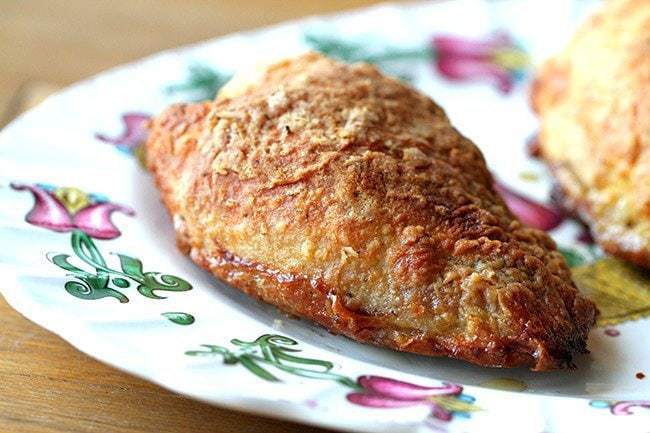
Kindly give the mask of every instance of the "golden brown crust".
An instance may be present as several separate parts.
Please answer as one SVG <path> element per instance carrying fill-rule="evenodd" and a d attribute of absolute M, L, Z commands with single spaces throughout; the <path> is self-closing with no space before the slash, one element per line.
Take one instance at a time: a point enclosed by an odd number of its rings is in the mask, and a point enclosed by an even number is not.
<path fill-rule="evenodd" d="M 225 88 L 214 103 L 174 106 L 154 120 L 147 146 L 147 159 L 177 229 L 179 245 L 195 262 L 236 287 L 293 314 L 316 321 L 332 331 L 363 341 L 410 352 L 456 357 L 487 366 L 528 366 L 539 371 L 570 365 L 572 353 L 585 351 L 587 333 L 594 322 L 595 307 L 576 291 L 565 262 L 546 233 L 523 227 L 514 219 L 492 187 L 492 180 L 479 150 L 451 126 L 443 111 L 429 98 L 363 64 L 344 65 L 311 53 L 261 69 L 252 82 L 238 78 Z"/>
<path fill-rule="evenodd" d="M 610 0 L 603 9 L 582 26 L 564 51 L 543 66 L 533 88 L 532 103 L 540 118 L 540 156 L 547 161 L 567 199 L 567 205 L 588 223 L 595 238 L 607 252 L 646 267 L 650 267 L 650 5 L 647 0 Z"/>

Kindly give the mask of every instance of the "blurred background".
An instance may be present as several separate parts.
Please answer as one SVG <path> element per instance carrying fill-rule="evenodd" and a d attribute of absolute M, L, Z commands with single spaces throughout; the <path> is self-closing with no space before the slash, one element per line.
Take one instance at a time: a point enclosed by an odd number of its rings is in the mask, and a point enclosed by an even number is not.
<path fill-rule="evenodd" d="M 0 128 L 23 110 L 35 104 L 57 89 L 116 65 L 134 60 L 161 50 L 207 39 L 217 36 L 314 14 L 328 13 L 380 3 L 374 0 L 330 0 L 324 1 L 272 0 L 8 0 L 0 0 Z"/>

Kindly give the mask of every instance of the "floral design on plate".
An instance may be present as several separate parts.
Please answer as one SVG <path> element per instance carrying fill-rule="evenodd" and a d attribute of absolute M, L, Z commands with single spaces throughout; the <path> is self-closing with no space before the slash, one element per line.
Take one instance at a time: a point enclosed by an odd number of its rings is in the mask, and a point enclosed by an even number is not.
<path fill-rule="evenodd" d="M 640 412 L 636 409 L 638 408 L 650 409 L 650 400 L 640 400 L 618 401 L 593 400 L 589 403 L 592 407 L 600 409 L 609 409 L 611 414 L 620 416 L 623 415 L 632 415 Z"/>
<path fill-rule="evenodd" d="M 273 382 L 280 382 L 279 378 L 269 371 L 269 366 L 288 374 L 316 379 L 333 380 L 351 388 L 357 388 L 356 382 L 348 377 L 332 372 L 334 364 L 328 361 L 296 356 L 295 353 L 301 351 L 292 347 L 298 345 L 297 341 L 285 336 L 273 334 L 265 334 L 250 342 L 232 338 L 231 343 L 238 348 L 233 351 L 225 347 L 216 345 L 202 345 L 206 350 L 187 351 L 186 355 L 192 356 L 221 355 L 225 364 L 231 365 L 240 364 L 261 379 Z"/>
<path fill-rule="evenodd" d="M 600 310 L 600 314 L 597 320 L 599 326 L 615 325 L 626 321 L 635 320 L 646 317 L 650 317 L 650 277 L 647 273 L 636 267 L 621 260 L 609 257 L 605 257 L 594 262 L 573 268 L 572 273 L 573 279 L 581 290 L 594 301 Z"/>
<path fill-rule="evenodd" d="M 67 232 L 78 230 L 94 238 L 101 239 L 113 239 L 119 237 L 121 232 L 112 222 L 110 218 L 112 213 L 118 211 L 130 216 L 134 216 L 134 211 L 129 207 L 111 202 L 106 197 L 95 194 L 90 194 L 73 187 L 57 187 L 46 184 L 26 184 L 15 182 L 10 184 L 15 191 L 30 191 L 34 198 L 34 206 L 25 217 L 25 221 L 30 224 L 58 232 Z"/>
<path fill-rule="evenodd" d="M 338 39 L 332 37 L 309 34 L 305 35 L 305 41 L 312 49 L 347 62 L 355 62 L 359 61 L 373 63 L 385 69 L 389 65 L 399 61 L 425 60 L 432 61 L 440 76 L 452 81 L 461 82 L 485 81 L 494 83 L 496 88 L 503 94 L 511 93 L 515 83 L 523 78 L 530 61 L 525 51 L 505 32 L 499 32 L 479 40 L 447 35 L 435 35 L 427 46 L 410 49 L 387 47 L 378 52 L 372 49 L 370 44 L 366 45 Z"/>
<path fill-rule="evenodd" d="M 123 126 L 123 131 L 119 136 L 112 137 L 102 133 L 95 133 L 95 138 L 112 145 L 117 149 L 128 154 L 132 154 L 136 156 L 139 162 L 143 165 L 145 160 L 144 149 L 142 145 L 146 140 L 148 133 L 147 126 L 151 116 L 147 114 L 138 112 L 127 112 L 121 115 Z"/>
<path fill-rule="evenodd" d="M 440 386 L 428 387 L 380 376 L 368 375 L 361 376 L 355 379 L 333 372 L 334 364 L 324 360 L 296 356 L 298 342 L 286 336 L 265 334 L 252 341 L 234 339 L 230 342 L 238 348 L 234 351 L 219 345 L 202 345 L 206 350 L 186 351 L 187 356 L 204 356 L 221 355 L 224 363 L 230 365 L 240 364 L 261 379 L 273 382 L 280 382 L 279 378 L 268 370 L 271 367 L 288 374 L 313 379 L 332 380 L 352 390 L 345 396 L 350 403 L 370 408 L 400 408 L 414 406 L 429 406 L 431 417 L 441 421 L 451 421 L 455 416 L 469 417 L 472 412 L 480 410 L 473 397 L 463 393 L 462 386 L 443 382 Z"/>
<path fill-rule="evenodd" d="M 76 278 L 65 283 L 65 290 L 75 297 L 86 300 L 94 300 L 109 297 L 115 298 L 121 303 L 129 302 L 129 298 L 118 289 L 130 288 L 132 284 L 137 284 L 137 290 L 142 296 L 152 299 L 166 299 L 155 292 L 160 291 L 171 291 L 175 292 L 192 290 L 192 286 L 185 280 L 176 276 L 157 272 L 144 272 L 142 262 L 136 258 L 121 254 L 114 254 L 119 258 L 120 270 L 109 267 L 105 259 L 91 238 L 86 234 L 78 230 L 72 232 L 71 241 L 72 250 L 80 261 L 93 268 L 94 272 L 85 270 L 76 266 L 69 261 L 70 255 L 61 253 L 49 253 L 47 257 L 52 263 L 68 272 L 68 275 Z"/>
<path fill-rule="evenodd" d="M 112 137 L 102 133 L 96 133 L 95 137 L 100 140 L 113 145 L 118 149 L 125 152 L 130 153 L 147 139 L 147 131 L 146 126 L 151 117 L 150 115 L 144 113 L 132 112 L 127 112 L 121 115 L 124 128 L 123 132 L 119 136 Z"/>
<path fill-rule="evenodd" d="M 397 408 L 423 405 L 429 407 L 433 418 L 443 421 L 450 421 L 455 416 L 469 417 L 470 413 L 481 409 L 474 405 L 475 399 L 471 396 L 462 393 L 463 388 L 458 385 L 446 383 L 435 387 L 427 387 L 389 378 L 378 376 L 361 376 L 356 380 L 363 391 L 349 393 L 346 397 L 351 403 L 372 408 Z"/>
<path fill-rule="evenodd" d="M 499 32 L 482 40 L 477 40 L 443 35 L 434 37 L 432 42 L 436 58 L 436 66 L 441 75 L 450 80 L 467 81 L 484 81 L 493 82 L 501 93 L 507 94 L 511 92 L 515 82 L 521 80 L 530 62 L 528 56 L 518 44 L 507 34 L 503 32 Z"/>

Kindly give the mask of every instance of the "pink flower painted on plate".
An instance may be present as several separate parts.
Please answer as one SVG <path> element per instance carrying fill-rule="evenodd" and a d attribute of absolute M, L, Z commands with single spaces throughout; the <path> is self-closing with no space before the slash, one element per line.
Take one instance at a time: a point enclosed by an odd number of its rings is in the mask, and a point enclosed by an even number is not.
<path fill-rule="evenodd" d="M 350 393 L 346 397 L 351 403 L 372 408 L 398 408 L 416 406 L 428 406 L 431 411 L 431 416 L 441 421 L 450 421 L 455 416 L 468 417 L 470 412 L 481 410 L 474 404 L 475 398 L 462 393 L 463 388 L 458 385 L 445 383 L 437 387 L 426 387 L 385 377 L 368 375 L 359 377 L 357 381 L 362 390 Z"/>
<path fill-rule="evenodd" d="M 134 112 L 127 112 L 122 115 L 122 121 L 124 125 L 124 130 L 120 136 L 113 137 L 100 133 L 96 133 L 95 137 L 100 140 L 115 145 L 117 149 L 128 153 L 132 153 L 146 140 L 148 132 L 146 126 L 151 117 L 147 114 Z"/>
<path fill-rule="evenodd" d="M 633 408 L 641 408 L 650 409 L 650 400 L 641 400 L 619 401 L 615 402 L 602 400 L 594 400 L 590 402 L 591 406 L 595 408 L 608 408 L 611 414 L 619 416 L 624 415 L 632 415 L 638 413 Z"/>
<path fill-rule="evenodd" d="M 564 215 L 560 210 L 550 206 L 544 205 L 515 192 L 501 183 L 495 182 L 494 186 L 496 190 L 501 196 L 512 213 L 524 224 L 531 227 L 546 231 L 551 230 L 559 226 L 564 221 Z"/>
<path fill-rule="evenodd" d="M 527 55 L 507 34 L 499 33 L 482 40 L 477 40 L 451 36 L 435 36 L 432 41 L 433 48 L 436 54 L 435 63 L 440 74 L 449 79 L 460 81 L 486 81 L 493 82 L 502 93 L 506 94 L 511 91 L 515 82 L 523 77 L 525 69 L 529 64 L 529 59 Z"/>
<path fill-rule="evenodd" d="M 74 230 L 79 230 L 94 238 L 101 239 L 113 239 L 118 237 L 121 233 L 109 218 L 115 210 L 131 216 L 135 214 L 131 208 L 110 202 L 107 198 L 96 194 L 88 194 L 76 188 L 68 187 L 56 187 L 45 184 L 33 184 L 11 183 L 13 189 L 19 191 L 30 191 L 34 198 L 34 205 L 25 218 L 25 222 L 57 232 L 68 232 Z"/>
<path fill-rule="evenodd" d="M 644 401 L 640 400 L 638 401 L 625 401 L 617 402 L 611 406 L 610 411 L 615 415 L 631 415 L 634 413 L 632 409 L 637 407 L 642 408 L 650 409 L 650 400 L 646 400 Z"/>

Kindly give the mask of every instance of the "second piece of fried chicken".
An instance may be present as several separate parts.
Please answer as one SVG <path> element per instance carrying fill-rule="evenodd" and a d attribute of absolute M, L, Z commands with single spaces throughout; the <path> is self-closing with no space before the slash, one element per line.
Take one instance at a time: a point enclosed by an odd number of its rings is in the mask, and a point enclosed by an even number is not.
<path fill-rule="evenodd" d="M 583 25 L 563 52 L 545 64 L 538 75 L 533 91 L 533 104 L 540 118 L 540 155 L 550 166 L 563 193 L 565 206 L 580 216 L 589 226 L 595 239 L 607 252 L 650 269 L 650 0 L 611 0 Z"/>
<path fill-rule="evenodd" d="M 493 180 L 478 149 L 452 127 L 442 109 L 427 97 L 400 82 L 383 76 L 368 64 L 345 65 L 312 53 L 271 65 L 251 75 L 240 75 L 224 88 L 215 102 L 173 106 L 154 120 L 147 146 L 147 159 L 175 225 L 179 246 L 198 264 L 243 291 L 298 316 L 314 320 L 330 330 L 361 341 L 422 354 L 455 357 L 486 366 L 528 366 L 537 371 L 569 366 L 573 353 L 586 351 L 586 336 L 595 319 L 595 306 L 577 292 L 565 263 L 551 239 L 541 231 L 524 227 L 512 216 L 492 186 Z"/>

